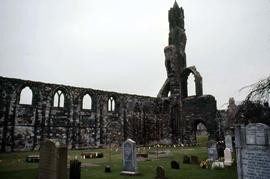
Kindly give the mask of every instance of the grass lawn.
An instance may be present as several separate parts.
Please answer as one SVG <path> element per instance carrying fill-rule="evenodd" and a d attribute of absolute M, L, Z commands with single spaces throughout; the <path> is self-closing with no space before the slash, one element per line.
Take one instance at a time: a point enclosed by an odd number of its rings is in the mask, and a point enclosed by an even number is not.
<path fill-rule="evenodd" d="M 183 155 L 195 155 L 199 157 L 199 160 L 205 160 L 207 157 L 207 147 L 193 147 L 191 148 L 175 148 L 165 149 L 171 151 L 168 156 L 163 157 L 157 159 L 156 155 L 148 155 L 152 160 L 144 161 L 139 161 L 138 164 L 139 172 L 142 174 L 139 176 L 123 176 L 119 174 L 122 170 L 122 158 L 121 151 L 117 151 L 113 150 L 111 157 L 111 162 L 109 162 L 109 157 L 108 150 L 104 149 L 98 149 L 86 150 L 89 151 L 95 151 L 104 153 L 104 157 L 95 159 L 80 159 L 81 152 L 87 152 L 84 150 L 69 150 L 68 154 L 70 159 L 74 159 L 76 157 L 81 160 L 82 163 L 90 163 L 96 166 L 86 167 L 81 169 L 81 179 L 89 179 L 87 178 L 95 179 L 121 179 L 127 178 L 150 179 L 155 177 L 156 166 L 162 165 L 165 169 L 165 174 L 168 179 L 174 179 L 178 178 L 185 179 L 236 179 L 237 175 L 236 166 L 222 170 L 203 169 L 198 166 L 200 165 L 182 164 Z M 26 163 L 25 160 L 26 156 L 30 154 L 38 154 L 38 152 L 18 152 L 14 153 L 0 153 L 0 179 L 34 179 L 37 177 L 38 169 L 38 164 L 32 163 Z M 173 160 L 177 160 L 180 164 L 180 170 L 172 169 L 170 167 L 170 162 Z M 105 166 L 109 164 L 112 166 L 112 173 L 105 173 L 104 170 Z"/>

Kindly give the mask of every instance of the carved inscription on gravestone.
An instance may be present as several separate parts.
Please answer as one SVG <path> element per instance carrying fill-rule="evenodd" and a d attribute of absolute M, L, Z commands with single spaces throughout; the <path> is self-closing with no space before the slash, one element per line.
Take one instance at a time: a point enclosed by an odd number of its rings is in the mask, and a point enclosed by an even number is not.
<path fill-rule="evenodd" d="M 270 162 L 269 151 L 257 150 L 243 150 L 242 153 L 242 157 L 243 177 L 246 178 L 252 178 L 257 179 L 255 178 L 265 179 L 269 179 L 270 173 Z"/>
<path fill-rule="evenodd" d="M 270 179 L 270 144 L 268 140 L 270 138 L 269 134 L 270 129 L 267 125 L 259 123 L 254 124 L 249 124 L 245 127 L 246 126 L 236 126 L 235 131 L 236 142 L 237 164 L 238 179 Z"/>

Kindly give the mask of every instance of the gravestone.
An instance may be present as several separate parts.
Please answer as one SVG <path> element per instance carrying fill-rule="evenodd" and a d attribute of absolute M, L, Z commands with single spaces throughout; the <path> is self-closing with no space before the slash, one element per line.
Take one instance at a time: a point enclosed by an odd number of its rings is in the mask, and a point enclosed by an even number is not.
<path fill-rule="evenodd" d="M 225 144 L 227 149 L 228 147 L 231 151 L 232 153 L 233 151 L 233 146 L 232 141 L 232 137 L 229 133 L 228 135 L 225 135 Z"/>
<path fill-rule="evenodd" d="M 105 173 L 111 173 L 111 167 L 112 166 L 109 165 L 105 166 Z"/>
<path fill-rule="evenodd" d="M 235 138 L 237 161 L 237 171 L 239 179 L 270 179 L 270 127 L 264 124 L 260 123 L 251 123 L 246 126 L 242 125 L 237 125 L 235 128 Z"/>
<path fill-rule="evenodd" d="M 155 179 L 165 179 L 166 178 L 165 175 L 165 171 L 163 167 L 162 166 L 158 166 L 156 169 L 156 175 Z"/>
<path fill-rule="evenodd" d="M 190 157 L 186 155 L 184 155 L 183 159 L 183 163 L 186 164 L 190 164 Z"/>
<path fill-rule="evenodd" d="M 224 153 L 224 165 L 227 166 L 231 166 L 232 164 L 232 153 L 230 149 L 229 148 L 225 148 Z"/>
<path fill-rule="evenodd" d="M 216 145 L 216 141 L 212 140 L 208 141 L 208 158 L 209 162 L 212 162 L 218 159 L 218 155 Z"/>
<path fill-rule="evenodd" d="M 38 178 L 41 179 L 67 179 L 67 147 L 59 142 L 59 141 L 52 139 L 46 139 L 41 145 L 40 153 L 39 170 Z"/>
<path fill-rule="evenodd" d="M 191 161 L 191 164 L 198 164 L 199 162 L 199 160 L 197 156 L 192 156 L 190 157 Z"/>
<path fill-rule="evenodd" d="M 78 160 L 70 160 L 70 166 L 69 179 L 80 179 L 81 177 L 81 173 L 80 175 L 81 171 L 81 162 Z"/>
<path fill-rule="evenodd" d="M 180 169 L 180 166 L 178 162 L 174 160 L 172 161 L 171 162 L 171 168 L 174 169 Z"/>
<path fill-rule="evenodd" d="M 121 174 L 134 175 L 138 174 L 137 168 L 136 151 L 136 144 L 133 140 L 129 139 L 127 139 L 123 144 L 122 146 L 123 150 L 123 172 L 122 170 Z"/>

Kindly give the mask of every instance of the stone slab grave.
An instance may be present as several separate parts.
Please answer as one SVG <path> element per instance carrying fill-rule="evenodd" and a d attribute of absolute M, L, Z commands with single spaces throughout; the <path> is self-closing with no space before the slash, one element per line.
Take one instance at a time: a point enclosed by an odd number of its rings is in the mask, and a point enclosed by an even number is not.
<path fill-rule="evenodd" d="M 136 175 L 140 174 L 138 172 L 136 156 L 136 142 L 131 139 L 127 139 L 122 145 L 123 150 L 123 172 L 122 170 L 121 174 L 132 175 Z"/>
<path fill-rule="evenodd" d="M 231 151 L 232 153 L 233 151 L 233 147 L 232 140 L 232 136 L 230 134 L 226 134 L 228 135 L 225 135 L 225 144 L 227 149 L 228 147 Z"/>
<path fill-rule="evenodd" d="M 246 126 L 240 125 L 235 126 L 235 138 L 237 162 L 237 167 L 238 179 L 270 179 L 270 127 L 264 124 L 260 123 L 251 123 Z"/>
<path fill-rule="evenodd" d="M 41 145 L 40 152 L 39 171 L 38 175 L 38 179 L 67 179 L 67 147 L 59 142 L 59 141 L 52 139 L 45 139 L 45 140 Z"/>
<path fill-rule="evenodd" d="M 216 146 L 216 142 L 217 141 L 212 140 L 208 141 L 208 159 L 211 163 L 212 162 L 218 159 L 218 155 Z"/>
<path fill-rule="evenodd" d="M 233 162 L 232 159 L 232 154 L 231 149 L 227 148 L 225 148 L 224 153 L 224 165 L 227 166 L 231 166 Z"/>
<path fill-rule="evenodd" d="M 27 156 L 25 161 L 28 163 L 38 163 L 40 159 L 39 155 L 29 155 Z"/>

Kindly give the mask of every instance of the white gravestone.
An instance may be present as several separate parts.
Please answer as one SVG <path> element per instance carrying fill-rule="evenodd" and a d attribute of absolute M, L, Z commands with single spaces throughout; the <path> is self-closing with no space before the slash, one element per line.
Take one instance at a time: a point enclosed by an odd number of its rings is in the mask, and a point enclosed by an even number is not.
<path fill-rule="evenodd" d="M 225 138 L 225 142 L 226 148 L 228 148 L 233 152 L 232 138 L 232 136 L 230 135 L 226 135 Z"/>
<path fill-rule="evenodd" d="M 270 139 L 269 141 L 270 135 L 270 127 L 264 124 L 260 123 L 251 123 L 246 126 L 242 125 L 235 126 L 236 155 L 237 153 L 237 171 L 239 179 L 270 179 Z"/>
<path fill-rule="evenodd" d="M 232 154 L 230 149 L 229 148 L 225 148 L 224 153 L 224 165 L 227 166 L 231 166 L 233 162 L 232 161 Z"/>
<path fill-rule="evenodd" d="M 121 174 L 125 174 L 132 175 L 138 174 L 137 168 L 136 151 L 136 145 L 135 141 L 131 140 L 132 139 L 128 139 L 122 144 L 123 152 L 123 172 L 122 170 Z"/>

